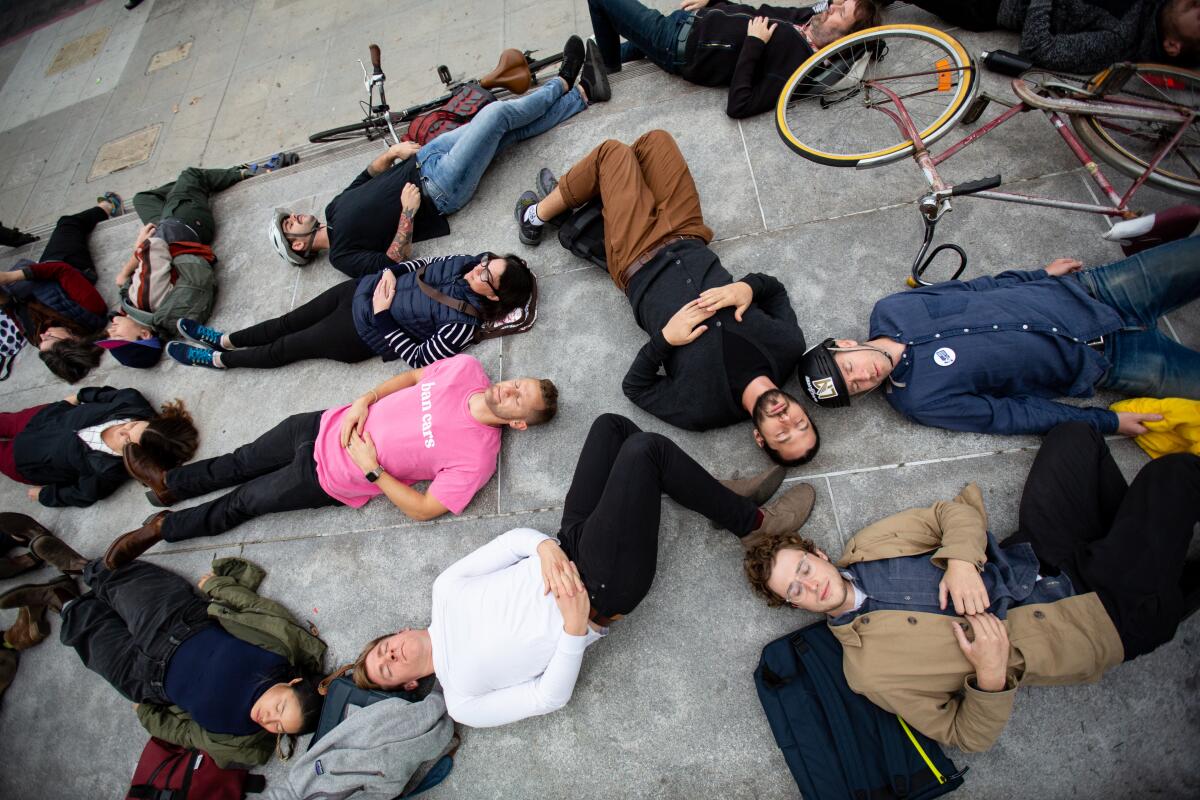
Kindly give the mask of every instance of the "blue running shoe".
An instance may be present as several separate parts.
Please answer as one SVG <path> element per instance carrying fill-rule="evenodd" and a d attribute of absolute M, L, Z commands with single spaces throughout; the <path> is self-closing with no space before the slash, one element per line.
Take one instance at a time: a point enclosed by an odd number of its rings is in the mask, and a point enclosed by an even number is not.
<path fill-rule="evenodd" d="M 97 197 L 97 203 L 108 201 L 113 206 L 113 210 L 109 215 L 110 218 L 114 218 L 123 214 L 123 200 L 116 192 L 106 192 L 101 196 Z"/>
<path fill-rule="evenodd" d="M 177 321 L 176 327 L 180 334 L 193 343 L 218 351 L 223 352 L 227 350 L 221 344 L 223 333 L 210 327 L 203 325 L 193 319 L 183 318 Z"/>
<path fill-rule="evenodd" d="M 207 348 L 197 346 L 178 341 L 173 341 L 167 344 L 167 354 L 176 361 L 188 366 L 201 366 L 216 369 L 222 369 L 213 362 L 214 351 Z"/>

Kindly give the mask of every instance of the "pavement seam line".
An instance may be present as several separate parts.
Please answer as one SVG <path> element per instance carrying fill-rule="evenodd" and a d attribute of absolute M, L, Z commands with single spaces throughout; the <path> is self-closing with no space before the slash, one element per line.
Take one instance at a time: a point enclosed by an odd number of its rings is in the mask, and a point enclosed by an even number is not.
<path fill-rule="evenodd" d="M 737 125 L 743 147 L 743 151 L 754 189 L 757 203 L 760 212 L 760 216 L 763 226 L 763 230 L 767 231 L 767 225 L 757 182 L 753 166 L 748 149 L 745 138 L 741 120 L 737 120 Z"/>
<path fill-rule="evenodd" d="M 830 499 L 831 506 L 835 519 L 835 525 L 843 545 L 846 541 L 845 533 L 843 529 L 837 509 L 836 501 L 834 495 L 832 484 L 828 476 L 825 476 L 824 479 Z"/>

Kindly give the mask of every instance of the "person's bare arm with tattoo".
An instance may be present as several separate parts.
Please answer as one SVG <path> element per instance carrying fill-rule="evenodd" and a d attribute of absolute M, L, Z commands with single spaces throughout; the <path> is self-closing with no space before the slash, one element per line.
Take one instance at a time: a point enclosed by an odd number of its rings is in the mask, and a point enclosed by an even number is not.
<path fill-rule="evenodd" d="M 397 263 L 407 261 L 411 254 L 414 217 L 420 205 L 421 195 L 419 188 L 414 184 L 410 183 L 405 185 L 401 195 L 402 209 L 395 236 L 387 251 L 388 258 Z"/>

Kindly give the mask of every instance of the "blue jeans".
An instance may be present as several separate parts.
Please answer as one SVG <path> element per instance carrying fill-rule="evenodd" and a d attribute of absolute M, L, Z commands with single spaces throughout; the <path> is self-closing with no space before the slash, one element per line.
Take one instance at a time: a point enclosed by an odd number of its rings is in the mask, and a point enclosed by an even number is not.
<path fill-rule="evenodd" d="M 473 196 L 480 181 L 496 155 L 514 143 L 537 136 L 586 108 L 578 89 L 564 93 L 562 82 L 554 78 L 534 91 L 516 99 L 487 104 L 469 123 L 436 138 L 421 148 L 416 158 L 423 178 L 422 189 L 428 193 L 441 214 L 451 214 L 465 206 Z"/>
<path fill-rule="evenodd" d="M 619 71 L 622 63 L 643 55 L 657 65 L 670 73 L 677 74 L 682 64 L 677 55 L 679 28 L 693 16 L 691 12 L 677 10 L 666 16 L 656 10 L 647 7 L 637 0 L 588 0 L 594 35 L 604 63 L 609 72 Z M 624 47 L 620 41 L 621 36 L 628 40 Z"/>
<path fill-rule="evenodd" d="M 1160 317 L 1200 297 L 1200 236 L 1194 236 L 1147 250 L 1117 262 L 1080 273 L 1080 280 L 1092 295 L 1117 311 L 1126 326 L 1105 339 L 1105 357 L 1113 364 L 1099 385 L 1133 396 L 1200 398 L 1200 353 L 1176 342 L 1159 331 L 1157 325 Z"/>

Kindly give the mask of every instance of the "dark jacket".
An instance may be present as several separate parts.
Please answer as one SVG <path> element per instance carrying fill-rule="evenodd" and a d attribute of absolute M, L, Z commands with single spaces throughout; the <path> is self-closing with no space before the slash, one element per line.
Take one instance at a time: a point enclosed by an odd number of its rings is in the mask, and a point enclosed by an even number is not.
<path fill-rule="evenodd" d="M 155 410 L 139 392 L 133 389 L 118 389 L 107 387 L 85 387 L 78 392 L 79 405 L 73 405 L 65 401 L 53 403 L 37 413 L 13 441 L 13 455 L 17 471 L 28 480 L 43 486 L 38 500 L 47 507 L 73 506 L 86 507 L 114 492 L 129 476 L 120 457 L 91 449 L 76 435 L 79 430 L 113 420 L 128 419 L 148 420 L 156 416 Z"/>
<path fill-rule="evenodd" d="M 306 674 L 314 675 L 322 672 L 326 645 L 293 617 L 285 607 L 256 593 L 266 571 L 252 563 L 238 558 L 214 559 L 212 567 L 213 577 L 206 581 L 201 591 L 211 599 L 207 614 L 233 636 L 283 657 Z M 254 766 L 266 763 L 275 750 L 276 736 L 264 730 L 248 735 L 214 734 L 203 729 L 180 707 L 142 703 L 137 710 L 138 719 L 151 735 L 172 743 L 204 751 L 222 768 L 238 765 Z"/>
<path fill-rule="evenodd" d="M 25 279 L 8 285 L 4 291 L 7 295 L 5 308 L 20 326 L 25 337 L 35 346 L 39 343 L 40 335 L 46 328 L 60 325 L 78 335 L 88 335 L 103 328 L 106 323 L 106 305 L 102 297 L 85 275 L 65 262 L 36 262 L 22 260 L 15 266 L 25 274 Z"/>
<path fill-rule="evenodd" d="M 893 371 L 887 397 L 893 407 L 917 423 L 956 430 L 1006 434 L 1045 433 L 1060 422 L 1084 421 L 1103 434 L 1117 431 L 1117 414 L 1102 408 L 1083 408 L 1054 401 L 1060 396 L 1089 397 L 1110 366 L 1104 355 L 1085 344 L 1125 326 L 1117 311 L 1087 294 L 1077 276 L 1049 277 L 1045 270 L 1013 271 L 966 281 L 949 281 L 888 296 L 876 304 L 871 317 L 869 339 L 885 336 L 908 346 L 903 358 Z"/>
<path fill-rule="evenodd" d="M 1158 16 L 1166 0 L 1132 0 L 1125 11 L 1113 14 L 1094 0 L 1003 0 L 997 14 L 997 21 L 1001 26 L 1021 32 L 1020 53 L 1041 67 L 1080 73 L 1096 73 L 1122 60 L 1161 62 L 1166 58 L 1162 50 Z"/>
<path fill-rule="evenodd" d="M 421 187 L 420 173 L 415 156 L 373 178 L 365 169 L 350 185 L 327 205 L 325 212 L 330 241 L 329 260 L 334 267 L 348 276 L 355 278 L 378 272 L 396 263 L 386 253 L 395 236 L 401 213 L 401 192 L 409 182 Z M 413 243 L 449 234 L 449 226 L 444 216 L 439 213 L 426 192 L 422 191 L 421 204 L 414 218 Z"/>
<path fill-rule="evenodd" d="M 687 240 L 665 248 L 635 275 L 629 286 L 630 301 L 638 325 L 650 335 L 649 341 L 642 347 L 622 382 L 625 395 L 644 410 L 673 425 L 690 430 L 705 430 L 734 424 L 747 418 L 746 412 L 732 397 L 724 361 L 721 318 L 709 322 L 709 329 L 692 343 L 676 348 L 665 342 L 661 329 L 681 307 L 707 289 L 734 283 L 730 273 L 724 269 L 715 253 L 698 240 Z M 758 348 L 770 366 L 771 377 L 780 387 L 790 378 L 805 350 L 804 338 L 782 283 L 767 274 L 751 273 L 741 279 L 752 287 L 755 296 L 737 331 Z"/>
<path fill-rule="evenodd" d="M 763 5 L 758 7 L 724 2 L 715 2 L 697 12 L 685 49 L 685 61 L 680 74 L 693 83 L 710 86 L 730 86 L 726 111 L 730 117 L 744 118 L 773 108 L 788 78 L 814 52 L 795 26 L 806 22 L 812 15 L 812 9 Z M 756 16 L 766 16 L 778 26 L 767 43 L 747 35 L 748 22 Z"/>
<path fill-rule="evenodd" d="M 465 301 L 478 310 L 480 297 L 469 289 L 463 274 L 480 262 L 480 256 L 458 255 L 427 259 L 419 259 L 392 265 L 389 269 L 397 275 L 396 291 L 390 308 L 376 315 L 373 308 L 373 294 L 383 272 L 360 278 L 352 304 L 356 329 L 364 342 L 387 360 L 396 358 L 395 350 L 386 343 L 389 333 L 399 328 L 410 337 L 419 340 L 427 340 L 436 335 L 443 326 L 454 324 L 476 326 L 480 320 L 428 297 L 418 286 L 416 272 L 425 267 L 424 283 L 456 299 Z"/>

